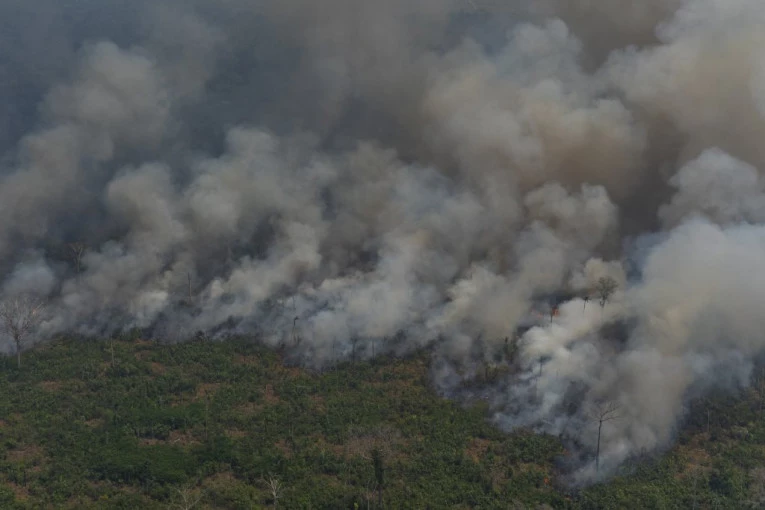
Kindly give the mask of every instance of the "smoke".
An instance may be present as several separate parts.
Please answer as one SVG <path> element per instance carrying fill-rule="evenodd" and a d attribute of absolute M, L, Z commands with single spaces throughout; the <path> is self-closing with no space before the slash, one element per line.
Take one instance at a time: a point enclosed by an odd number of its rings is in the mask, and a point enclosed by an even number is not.
<path fill-rule="evenodd" d="M 754 358 L 763 351 L 761 302 L 765 255 L 765 145 L 765 7 L 753 0 L 619 1 L 328 1 L 271 1 L 55 2 L 37 0 L 33 17 L 25 3 L 9 2 L 0 7 L 0 89 L 6 101 L 0 108 L 0 266 L 3 296 L 36 293 L 49 301 L 40 338 L 68 331 L 100 336 L 134 328 L 171 341 L 196 334 L 252 333 L 305 366 L 323 370 L 342 360 L 411 352 L 426 345 L 433 351 L 434 380 L 445 393 L 454 394 L 489 365 L 507 367 L 485 391 L 501 428 L 530 427 L 571 438 L 579 445 L 571 481 L 588 482 L 612 472 L 632 454 L 669 445 L 689 399 L 711 389 L 747 386 Z M 600 473 L 595 473 L 593 418 L 604 405 L 618 406 L 618 417 L 602 427 Z M 603 277 L 619 284 L 601 305 L 596 288 Z M 78 259 L 73 242 L 86 247 Z"/>

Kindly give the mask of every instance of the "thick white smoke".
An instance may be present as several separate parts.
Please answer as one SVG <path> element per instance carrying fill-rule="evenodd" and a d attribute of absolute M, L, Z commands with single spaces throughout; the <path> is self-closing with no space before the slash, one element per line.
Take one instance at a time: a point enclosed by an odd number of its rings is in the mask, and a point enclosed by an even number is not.
<path fill-rule="evenodd" d="M 765 6 L 755 0 L 617 1 L 328 1 L 133 2 L 129 8 L 108 2 L 83 2 L 84 22 L 69 23 L 69 2 L 36 1 L 47 26 L 25 22 L 23 9 L 0 7 L 7 30 L 26 28 L 24 44 L 0 37 L 0 77 L 18 77 L 1 85 L 13 108 L 2 109 L 0 179 L 0 265 L 3 296 L 37 293 L 50 301 L 40 336 L 69 331 L 100 335 L 136 327 L 168 340 L 196 334 L 253 333 L 308 367 L 325 368 L 340 360 L 432 348 L 435 380 L 447 393 L 515 347 L 511 367 L 488 391 L 500 427 L 529 426 L 575 438 L 583 447 L 574 481 L 594 479 L 592 415 L 604 402 L 619 405 L 619 418 L 604 426 L 601 465 L 606 474 L 633 453 L 668 445 L 688 398 L 710 388 L 747 385 L 754 357 L 763 351 L 760 277 L 765 259 L 765 33 Z M 602 307 L 595 288 L 604 276 L 619 284 Z"/>

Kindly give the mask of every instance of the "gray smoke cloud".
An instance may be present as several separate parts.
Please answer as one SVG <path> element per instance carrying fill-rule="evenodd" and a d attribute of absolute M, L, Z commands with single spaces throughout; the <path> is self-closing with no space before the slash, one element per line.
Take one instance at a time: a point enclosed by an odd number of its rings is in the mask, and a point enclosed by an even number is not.
<path fill-rule="evenodd" d="M 669 445 L 691 397 L 710 389 L 746 386 L 756 356 L 763 352 L 760 276 L 765 255 L 765 153 L 761 141 L 765 135 L 765 6 L 753 0 L 602 1 L 301 1 L 81 2 L 36 0 L 33 14 L 25 2 L 0 5 L 0 119 L 0 289 L 5 297 L 34 292 L 50 302 L 41 338 L 68 331 L 101 336 L 134 328 L 173 342 L 197 334 L 253 333 L 305 366 L 322 370 L 340 361 L 431 348 L 436 385 L 454 395 L 513 341 L 517 350 L 511 368 L 484 391 L 502 428 L 529 427 L 574 438 L 581 447 L 571 481 L 583 484 L 610 473 L 632 454 Z M 592 415 L 604 403 L 619 404 L 619 418 L 604 426 L 600 473 L 594 472 Z M 593 289 L 602 277 L 613 278 L 619 288 L 602 308 Z M 71 243 L 84 245 L 78 265 Z"/>

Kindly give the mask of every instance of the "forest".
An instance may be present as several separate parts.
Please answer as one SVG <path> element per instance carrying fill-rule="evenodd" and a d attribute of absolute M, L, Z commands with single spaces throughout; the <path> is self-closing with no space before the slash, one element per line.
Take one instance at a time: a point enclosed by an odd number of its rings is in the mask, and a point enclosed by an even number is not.
<path fill-rule="evenodd" d="M 214 342 L 202 337 L 174 345 L 143 340 L 137 331 L 111 339 L 62 337 L 26 352 L 20 369 L 14 356 L 0 358 L 0 438 L 3 454 L 0 464 L 0 507 L 7 509 L 251 509 L 478 508 L 482 509 L 759 508 L 765 501 L 764 382 L 738 395 L 718 394 L 696 402 L 689 408 L 674 447 L 663 453 L 646 453 L 625 463 L 613 479 L 581 488 L 565 484 L 566 449 L 559 438 L 522 429 L 506 434 L 490 422 L 486 403 L 441 398 L 431 386 L 429 353 L 422 351 L 404 357 L 382 356 L 370 361 L 346 362 L 320 373 L 289 366 L 280 352 L 243 336 Z M 590 436 L 581 441 L 595 441 L 596 423 Z"/>
<path fill-rule="evenodd" d="M 347 509 L 718 509 L 765 508 L 765 334 L 765 2 L 758 0 L 0 0 L 0 351 L 0 506 L 4 508 Z"/>

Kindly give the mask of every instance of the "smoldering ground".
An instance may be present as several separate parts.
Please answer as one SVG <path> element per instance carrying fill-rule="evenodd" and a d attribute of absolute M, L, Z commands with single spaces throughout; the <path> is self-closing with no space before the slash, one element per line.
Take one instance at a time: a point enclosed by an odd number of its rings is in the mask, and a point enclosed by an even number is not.
<path fill-rule="evenodd" d="M 668 445 L 689 396 L 715 388 L 748 385 L 752 359 L 763 351 L 762 276 L 765 262 L 765 145 L 765 6 L 753 0 L 593 1 L 332 1 L 40 1 L 0 3 L 0 144 L 3 153 L 0 183 L 0 264 L 3 295 L 38 294 L 49 301 L 39 338 L 70 331 L 99 336 L 138 326 L 171 341 L 196 333 L 252 332 L 307 366 L 322 369 L 340 360 L 433 347 L 435 380 L 446 392 L 490 361 L 518 327 L 534 317 L 543 296 L 566 294 L 557 314 L 527 330 L 517 344 L 517 372 L 500 378 L 488 395 L 501 428 L 528 426 L 577 438 L 583 446 L 573 482 L 594 480 L 592 411 L 605 402 L 618 404 L 621 415 L 603 428 L 600 475 L 610 473 L 631 454 Z M 604 275 L 620 284 L 605 306 L 584 300 Z"/>

